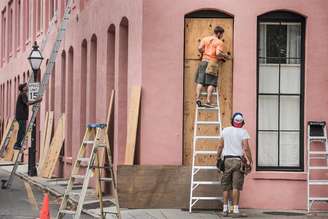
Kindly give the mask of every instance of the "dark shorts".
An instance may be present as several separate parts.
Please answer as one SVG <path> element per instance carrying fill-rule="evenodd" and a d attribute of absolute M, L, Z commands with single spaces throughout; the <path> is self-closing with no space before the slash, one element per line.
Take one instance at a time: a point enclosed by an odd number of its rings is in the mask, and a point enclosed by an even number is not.
<path fill-rule="evenodd" d="M 240 171 L 241 165 L 241 160 L 239 159 L 231 158 L 227 158 L 229 159 L 225 159 L 225 168 L 224 172 L 222 176 L 221 182 L 223 190 L 224 191 L 228 191 L 234 189 L 241 190 L 243 189 L 244 179 L 244 174 Z"/>
<path fill-rule="evenodd" d="M 198 84 L 201 84 L 205 86 L 211 85 L 215 87 L 217 86 L 217 81 L 218 77 L 213 75 L 207 74 L 206 73 L 206 69 L 208 64 L 209 63 L 205 61 L 201 61 L 198 66 L 198 69 L 197 69 L 195 82 Z"/>

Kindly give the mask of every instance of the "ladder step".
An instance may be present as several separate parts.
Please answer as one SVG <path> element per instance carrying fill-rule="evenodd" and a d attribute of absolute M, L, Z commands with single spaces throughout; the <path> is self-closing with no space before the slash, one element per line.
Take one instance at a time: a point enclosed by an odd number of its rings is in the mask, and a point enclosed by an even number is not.
<path fill-rule="evenodd" d="M 220 125 L 220 122 L 218 121 L 196 121 L 196 124 L 201 125 Z"/>
<path fill-rule="evenodd" d="M 194 169 L 200 169 L 213 170 L 217 170 L 217 167 L 215 166 L 208 166 L 202 165 L 204 166 L 194 166 Z"/>
<path fill-rule="evenodd" d="M 328 155 L 328 152 L 326 151 L 310 151 L 310 154 L 319 155 Z"/>
<path fill-rule="evenodd" d="M 309 184 L 312 185 L 328 185 L 328 180 L 309 180 Z"/>
<path fill-rule="evenodd" d="M 66 210 L 61 210 L 58 212 L 65 214 L 69 214 L 73 215 L 77 212 L 76 211 Z"/>
<path fill-rule="evenodd" d="M 327 138 L 323 136 L 313 136 L 308 138 L 310 139 L 308 140 L 315 140 L 313 141 L 320 140 L 327 140 Z"/>
<path fill-rule="evenodd" d="M 106 147 L 108 145 L 104 144 L 97 144 L 96 147 Z"/>
<path fill-rule="evenodd" d="M 88 141 L 87 139 L 87 141 L 83 141 L 83 144 L 94 144 L 95 142 L 96 141 L 90 140 Z"/>
<path fill-rule="evenodd" d="M 316 170 L 328 170 L 328 166 L 310 166 L 309 169 Z"/>
<path fill-rule="evenodd" d="M 221 185 L 221 182 L 217 181 L 194 181 L 193 184 L 206 185 Z"/>
<path fill-rule="evenodd" d="M 312 201 L 328 201 L 328 197 L 309 197 L 309 200 Z"/>
<path fill-rule="evenodd" d="M 90 200 L 83 202 L 83 205 L 88 205 L 95 204 L 100 202 L 101 201 L 97 199 L 95 200 Z M 108 198 L 101 200 L 104 202 L 110 202 L 114 203 L 116 202 L 112 199 Z"/>
<path fill-rule="evenodd" d="M 206 92 L 201 92 L 200 95 L 205 96 L 207 96 L 208 93 Z M 216 96 L 217 94 L 217 92 L 212 92 L 212 96 Z"/>
<path fill-rule="evenodd" d="M 201 154 L 206 154 L 204 155 L 210 154 L 208 155 L 215 154 L 216 156 L 217 152 L 217 151 L 195 151 L 194 155 Z"/>
<path fill-rule="evenodd" d="M 83 175 L 72 175 L 72 178 L 79 179 L 84 179 L 86 177 Z"/>
<path fill-rule="evenodd" d="M 221 139 L 221 136 L 195 136 L 195 138 L 194 136 L 195 140 L 217 140 Z"/>
<path fill-rule="evenodd" d="M 217 106 L 212 108 L 204 107 L 198 107 L 197 105 L 197 109 L 199 110 L 206 111 L 214 111 L 219 109 Z"/>
<path fill-rule="evenodd" d="M 108 182 L 112 181 L 112 178 L 102 177 L 101 176 L 100 181 L 103 181 Z"/>
<path fill-rule="evenodd" d="M 85 162 L 89 162 L 90 160 L 90 158 L 83 158 L 81 157 L 77 159 L 78 161 Z"/>
<path fill-rule="evenodd" d="M 223 200 L 223 197 L 192 197 L 193 200 Z"/>

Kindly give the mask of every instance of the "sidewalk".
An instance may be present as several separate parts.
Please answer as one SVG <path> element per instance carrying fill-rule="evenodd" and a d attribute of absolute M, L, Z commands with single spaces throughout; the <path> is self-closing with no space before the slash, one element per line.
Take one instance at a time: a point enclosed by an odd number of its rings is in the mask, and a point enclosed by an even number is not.
<path fill-rule="evenodd" d="M 223 218 L 221 212 L 213 211 L 195 211 L 190 214 L 187 210 L 173 209 L 121 209 L 122 218 L 125 219 L 208 219 Z M 35 186 L 40 189 L 39 192 L 38 204 L 41 205 L 42 198 L 40 190 L 47 190 L 52 195 L 51 200 L 51 212 L 52 218 L 56 216 L 59 206 L 58 198 L 63 195 L 68 181 L 64 179 L 47 179 L 39 177 L 29 177 L 27 174 L 27 165 L 20 165 L 17 171 L 17 176 Z M 241 209 L 241 213 L 246 213 L 250 219 L 271 218 L 282 219 L 287 218 L 291 219 L 316 218 L 321 219 L 328 218 L 328 212 L 324 213 L 308 215 L 306 211 L 279 211 L 252 209 Z M 8 166 L 4 167 L 0 167 L 0 171 L 8 173 L 8 177 L 12 167 Z M 84 212 L 90 215 L 96 215 L 99 210 L 91 210 Z M 1 213 L 0 218 L 22 218 L 20 217 L 8 217 Z M 11 206 L 10 203 L 2 203 L 4 200 L 0 204 L 4 210 L 3 206 Z M 26 215 L 37 215 L 34 209 L 32 213 L 26 212 Z M 81 218 L 94 218 L 84 214 Z M 22 181 L 22 180 L 17 181 L 17 177 L 14 179 L 15 184 Z M 116 217 L 107 214 L 108 219 Z M 6 209 L 7 213 L 16 210 Z M 91 189 L 87 193 L 92 193 L 95 191 Z M 17 187 L 10 190 L 17 190 Z M 2 178 L 7 177 L 2 174 Z M 111 208 L 107 208 L 106 210 L 111 210 Z M 12 201 L 15 201 L 13 196 Z M 3 196 L 4 192 L 0 195 Z"/>

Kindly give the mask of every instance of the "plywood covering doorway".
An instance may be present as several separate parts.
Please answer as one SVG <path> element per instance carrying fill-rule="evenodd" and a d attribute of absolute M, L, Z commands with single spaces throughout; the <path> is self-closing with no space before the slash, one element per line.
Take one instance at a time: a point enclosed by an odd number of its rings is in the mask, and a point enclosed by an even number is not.
<path fill-rule="evenodd" d="M 218 25 L 222 26 L 225 30 L 223 40 L 225 44 L 226 52 L 230 52 L 233 56 L 233 18 L 226 16 L 217 16 L 219 17 L 208 16 L 208 11 L 205 16 L 196 17 L 186 16 L 185 21 L 185 40 L 184 63 L 184 119 L 183 142 L 183 165 L 191 165 L 192 161 L 192 143 L 194 126 L 195 108 L 195 91 L 196 85 L 194 81 L 198 64 L 200 61 L 200 54 L 197 49 L 199 43 L 202 38 L 213 34 L 214 27 Z M 233 68 L 232 61 L 228 61 L 220 66 L 218 85 L 220 97 L 221 117 L 224 128 L 230 124 L 230 119 L 232 112 L 232 96 Z M 204 141 L 199 144 L 198 147 L 204 147 L 216 149 L 217 147 L 217 142 L 208 142 Z M 202 128 L 197 131 L 201 131 L 202 135 L 210 135 L 219 134 L 217 130 Z M 197 161 L 198 164 L 211 162 L 215 162 L 215 157 L 211 157 L 203 158 Z M 210 120 L 214 114 L 201 119 Z"/>

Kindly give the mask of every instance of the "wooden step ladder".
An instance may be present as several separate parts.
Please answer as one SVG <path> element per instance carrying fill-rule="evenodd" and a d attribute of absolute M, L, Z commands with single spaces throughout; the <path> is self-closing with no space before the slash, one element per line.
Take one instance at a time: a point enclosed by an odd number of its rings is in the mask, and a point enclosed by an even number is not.
<path fill-rule="evenodd" d="M 60 219 L 66 215 L 70 215 L 75 219 L 80 218 L 83 206 L 91 203 L 95 204 L 99 203 L 100 209 L 100 218 L 105 218 L 107 214 L 113 214 L 117 216 L 117 218 L 121 218 L 117 193 L 117 188 L 116 179 L 112 164 L 112 160 L 106 124 L 90 124 L 87 128 L 75 162 L 71 174 L 65 193 L 56 218 Z M 116 211 L 114 212 L 105 212 L 104 209 L 102 190 L 101 188 L 102 182 L 110 183 L 111 185 L 112 198 L 105 200 L 115 205 Z M 86 196 L 89 183 L 91 177 L 96 177 L 97 190 L 96 199 L 90 200 L 86 200 Z M 72 192 L 74 184 L 84 182 L 80 192 Z M 108 165 L 104 165 L 102 160 L 104 151 L 105 151 L 108 159 Z M 108 177 L 102 177 L 102 170 L 107 170 L 105 171 L 111 175 Z M 78 204 L 73 204 L 74 196 L 78 196 Z M 92 147 L 90 156 L 86 156 L 89 147 Z M 87 164 L 86 168 L 83 169 L 83 165 Z"/>

